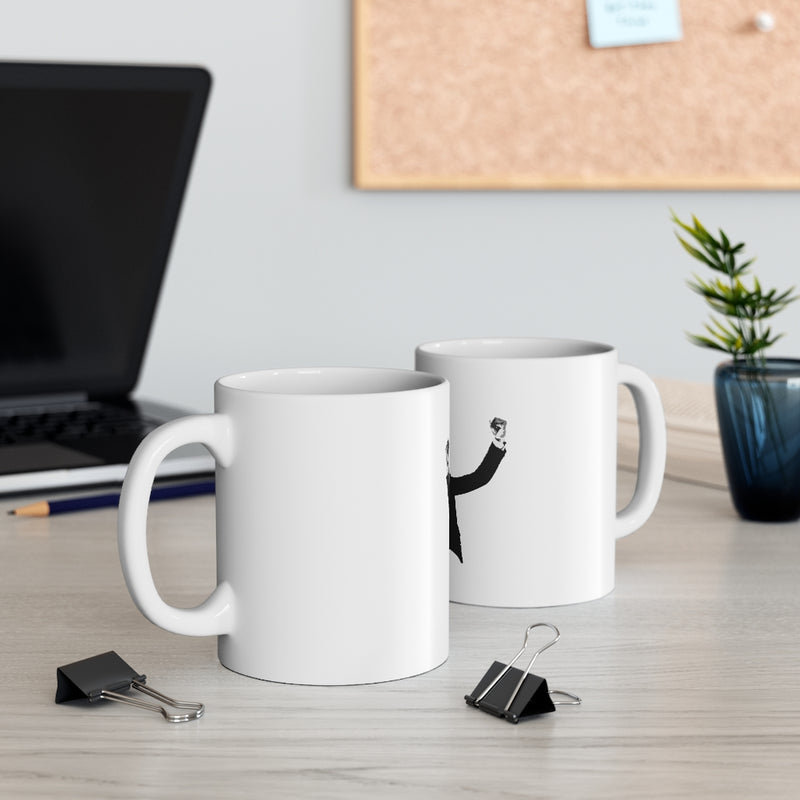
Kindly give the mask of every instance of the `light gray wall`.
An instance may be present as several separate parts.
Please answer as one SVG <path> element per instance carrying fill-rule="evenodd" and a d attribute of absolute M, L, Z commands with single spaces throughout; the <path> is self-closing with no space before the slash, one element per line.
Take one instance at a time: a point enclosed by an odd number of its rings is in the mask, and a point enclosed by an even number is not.
<path fill-rule="evenodd" d="M 683 330 L 700 327 L 706 310 L 683 283 L 693 267 L 676 242 L 668 219 L 670 206 L 684 217 L 696 212 L 704 222 L 748 243 L 765 285 L 784 287 L 798 281 L 797 234 L 800 206 L 797 193 L 560 192 L 359 192 L 350 185 L 350 0 L 27 0 L 23 3 L 2 0 L 2 58 L 205 64 L 214 76 L 212 97 L 138 393 L 168 399 L 202 410 L 211 409 L 213 379 L 223 374 L 249 368 L 343 364 L 412 367 L 414 344 L 437 337 L 532 335 L 591 338 L 617 344 L 621 358 L 659 376 L 708 381 L 717 356 L 686 343 Z M 779 321 L 788 334 L 775 353 L 796 354 L 800 351 L 800 303 Z"/>

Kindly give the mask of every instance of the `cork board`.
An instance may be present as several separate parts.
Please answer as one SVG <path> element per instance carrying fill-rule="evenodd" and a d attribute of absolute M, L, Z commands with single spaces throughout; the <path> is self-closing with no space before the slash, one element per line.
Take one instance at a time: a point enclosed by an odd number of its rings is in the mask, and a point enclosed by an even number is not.
<path fill-rule="evenodd" d="M 753 19 L 763 4 L 745 0 L 681 0 L 683 39 L 677 42 L 596 49 L 589 42 L 585 0 L 353 0 L 354 110 L 354 183 L 363 189 L 668 189 L 800 189 L 800 4 L 795 0 L 772 0 L 768 5 L 776 23 L 772 33 L 758 32 Z"/>

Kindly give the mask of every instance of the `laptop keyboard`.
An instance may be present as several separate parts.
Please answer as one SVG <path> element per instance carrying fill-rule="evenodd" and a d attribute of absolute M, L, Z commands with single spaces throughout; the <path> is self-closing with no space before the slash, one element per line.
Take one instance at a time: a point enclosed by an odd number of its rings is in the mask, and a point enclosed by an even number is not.
<path fill-rule="evenodd" d="M 158 426 L 157 422 L 145 419 L 133 410 L 96 404 L 83 404 L 78 406 L 57 410 L 34 410 L 3 412 L 0 416 L 0 444 L 22 444 L 45 441 L 64 442 L 102 437 L 130 434 L 142 437 Z"/>

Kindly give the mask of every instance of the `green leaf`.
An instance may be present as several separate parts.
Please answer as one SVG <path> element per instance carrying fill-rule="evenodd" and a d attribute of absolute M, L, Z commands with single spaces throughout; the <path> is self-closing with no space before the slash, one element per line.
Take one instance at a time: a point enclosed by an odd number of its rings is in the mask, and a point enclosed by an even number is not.
<path fill-rule="evenodd" d="M 693 215 L 692 220 L 694 225 L 693 234 L 699 241 L 704 241 L 718 250 L 723 248 L 722 247 L 721 243 L 714 239 L 701 223 L 697 217 Z"/>
<path fill-rule="evenodd" d="M 678 240 L 686 251 L 696 259 L 701 261 L 714 270 L 720 271 L 721 268 L 719 264 L 712 261 L 703 253 L 695 248 L 678 235 Z"/>
<path fill-rule="evenodd" d="M 737 274 L 742 274 L 746 271 L 748 267 L 754 263 L 756 259 L 752 258 L 742 264 L 738 265 L 737 270 Z"/>
<path fill-rule="evenodd" d="M 722 247 L 708 232 L 699 222 L 696 217 L 693 216 L 694 227 L 690 226 L 679 219 L 676 214 L 672 211 L 672 221 L 691 236 L 696 241 L 708 252 L 713 253 Z"/>
<path fill-rule="evenodd" d="M 714 341 L 704 337 L 693 334 L 687 334 L 687 338 L 693 343 L 699 346 L 717 350 L 724 352 L 729 352 L 727 348 Z"/>

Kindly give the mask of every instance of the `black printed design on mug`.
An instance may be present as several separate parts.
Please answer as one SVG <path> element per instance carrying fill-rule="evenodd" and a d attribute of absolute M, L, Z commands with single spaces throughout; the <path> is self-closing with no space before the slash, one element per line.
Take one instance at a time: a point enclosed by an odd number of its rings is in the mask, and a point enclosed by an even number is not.
<path fill-rule="evenodd" d="M 446 445 L 447 465 L 447 481 L 449 512 L 449 548 L 463 564 L 463 558 L 460 533 L 458 525 L 455 497 L 472 491 L 486 485 L 494 475 L 499 465 L 506 453 L 506 433 L 507 421 L 496 417 L 489 422 L 493 437 L 485 456 L 477 468 L 473 472 L 463 476 L 454 477 L 450 474 L 449 451 L 449 439 Z"/>

